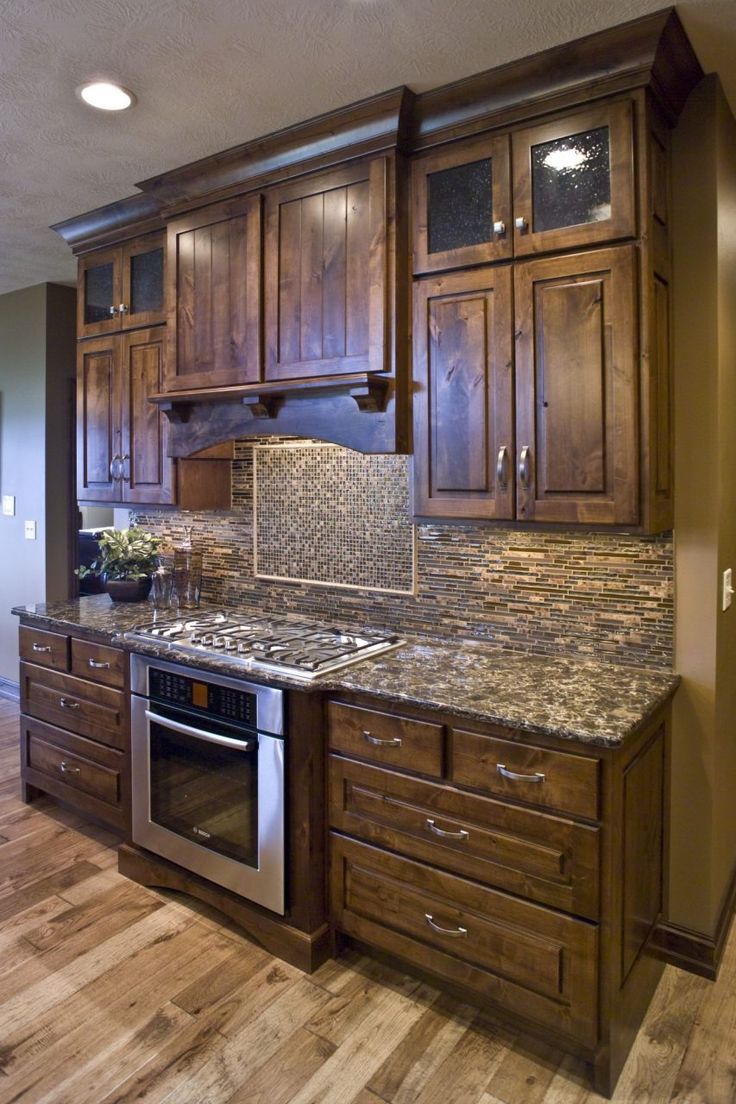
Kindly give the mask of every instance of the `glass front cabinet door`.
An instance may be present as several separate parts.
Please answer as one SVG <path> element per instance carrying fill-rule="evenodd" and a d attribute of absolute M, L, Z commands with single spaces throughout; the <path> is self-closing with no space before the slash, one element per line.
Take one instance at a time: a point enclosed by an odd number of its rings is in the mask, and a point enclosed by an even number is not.
<path fill-rule="evenodd" d="M 415 275 L 488 263 L 510 258 L 512 245 L 509 151 L 509 136 L 495 137 L 483 136 L 438 150 L 416 160 L 412 165 L 413 221 L 413 265 Z"/>
<path fill-rule="evenodd" d="M 163 234 L 156 232 L 114 248 L 96 251 L 80 258 L 78 297 L 78 333 L 80 337 L 90 337 L 122 330 L 152 325 L 164 321 L 164 251 Z"/>
<path fill-rule="evenodd" d="M 625 101 L 606 105 L 518 131 L 512 135 L 514 210 L 514 251 L 517 256 L 572 248 L 636 236 L 635 220 L 632 103 Z"/>

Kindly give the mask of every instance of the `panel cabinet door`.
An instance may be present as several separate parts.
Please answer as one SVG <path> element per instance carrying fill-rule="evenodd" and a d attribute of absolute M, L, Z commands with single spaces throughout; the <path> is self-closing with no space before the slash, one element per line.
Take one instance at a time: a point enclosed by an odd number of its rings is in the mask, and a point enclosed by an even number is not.
<path fill-rule="evenodd" d="M 638 522 L 639 448 L 637 359 L 636 247 L 623 247 L 531 261 L 516 266 L 517 516 L 523 520 L 623 524 Z"/>
<path fill-rule="evenodd" d="M 119 336 L 113 336 L 80 342 L 78 346 L 77 373 L 77 491 L 79 500 L 89 502 L 120 501 L 122 471 L 118 397 L 120 351 Z"/>
<path fill-rule="evenodd" d="M 89 337 L 117 331 L 120 327 L 119 305 L 122 301 L 121 250 L 117 247 L 111 249 L 99 250 L 80 258 L 78 268 L 77 331 L 79 337 Z"/>
<path fill-rule="evenodd" d="M 155 325 L 165 321 L 164 304 L 164 234 L 160 232 L 148 235 L 125 244 L 122 248 L 121 272 L 122 294 L 121 325 L 123 329 Z"/>
<path fill-rule="evenodd" d="M 632 103 L 625 101 L 602 106 L 518 131 L 512 135 L 514 223 L 514 251 L 517 256 L 545 251 L 560 250 L 636 236 Z"/>
<path fill-rule="evenodd" d="M 412 165 L 413 253 L 413 272 L 417 274 L 470 266 L 510 258 L 512 247 L 509 138 L 481 136 L 431 153 L 415 160 Z"/>
<path fill-rule="evenodd" d="M 128 503 L 165 504 L 174 502 L 174 461 L 167 455 L 168 441 L 168 418 L 153 404 L 148 401 L 149 395 L 162 391 L 165 359 L 165 327 L 134 331 L 121 336 L 122 353 L 121 374 L 121 421 L 123 450 L 122 461 L 122 500 Z"/>
<path fill-rule="evenodd" d="M 266 379 L 273 380 L 309 378 L 368 371 L 385 371 L 390 367 L 386 329 L 388 284 L 386 239 L 388 226 L 388 159 L 376 158 L 368 162 L 356 163 L 274 189 L 266 197 L 265 288 L 266 318 Z"/>
<path fill-rule="evenodd" d="M 261 376 L 261 200 L 258 195 L 208 207 L 172 221 L 167 228 L 166 288 L 168 339 L 165 390 L 200 389 L 257 382 Z"/>
<path fill-rule="evenodd" d="M 416 515 L 465 518 L 512 518 L 514 501 L 513 458 L 513 375 L 511 267 L 501 266 L 429 278 L 416 282 L 414 298 L 415 381 L 414 404 L 415 432 L 414 477 L 414 510 Z"/>

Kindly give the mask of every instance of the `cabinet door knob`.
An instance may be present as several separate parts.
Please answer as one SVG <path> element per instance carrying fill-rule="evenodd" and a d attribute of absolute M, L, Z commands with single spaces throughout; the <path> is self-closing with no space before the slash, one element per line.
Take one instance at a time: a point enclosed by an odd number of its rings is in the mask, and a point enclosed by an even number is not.
<path fill-rule="evenodd" d="M 115 454 L 111 460 L 109 470 L 111 479 L 116 480 L 121 478 L 121 470 L 120 466 L 122 462 L 122 458 L 119 454 Z"/>
<path fill-rule="evenodd" d="M 508 448 L 504 445 L 499 448 L 496 467 L 496 475 L 499 485 L 505 487 L 508 481 Z"/>
<path fill-rule="evenodd" d="M 505 236 L 506 232 L 506 223 L 502 220 L 498 220 L 493 222 L 493 231 L 495 236 L 500 237 Z"/>
<path fill-rule="evenodd" d="M 118 313 L 119 312 L 119 308 L 113 305 L 109 307 L 109 313 L 111 317 L 115 317 Z"/>
<path fill-rule="evenodd" d="M 536 772 L 533 774 L 524 774 L 516 773 L 507 769 L 503 763 L 497 765 L 497 772 L 503 777 L 509 780 L 528 783 L 541 783 L 545 781 L 545 777 L 544 773 Z"/>
<path fill-rule="evenodd" d="M 120 459 L 122 467 L 122 477 L 125 482 L 130 482 L 130 454 L 123 454 Z"/>
<path fill-rule="evenodd" d="M 520 216 L 515 219 L 514 224 L 516 229 L 521 232 L 525 232 L 528 230 L 529 226 L 528 220 L 524 216 Z"/>
<path fill-rule="evenodd" d="M 117 311 L 121 316 L 129 312 L 129 305 L 122 303 L 117 307 Z"/>
<path fill-rule="evenodd" d="M 77 775 L 81 775 L 81 767 L 73 766 L 66 761 L 62 760 L 60 764 L 60 769 L 62 773 L 68 773 Z"/>
<path fill-rule="evenodd" d="M 528 488 L 530 484 L 530 463 L 531 449 L 529 445 L 524 445 L 521 450 L 519 462 L 519 479 L 524 487 Z"/>
<path fill-rule="evenodd" d="M 401 738 L 382 739 L 374 736 L 368 730 L 363 730 L 362 734 L 365 741 L 375 746 L 382 747 L 400 747 L 402 743 Z"/>
<path fill-rule="evenodd" d="M 468 930 L 460 926 L 455 929 L 447 929 L 442 927 L 435 922 L 432 914 L 425 913 L 425 919 L 429 927 L 434 931 L 441 935 L 453 937 L 462 937 L 467 936 Z"/>

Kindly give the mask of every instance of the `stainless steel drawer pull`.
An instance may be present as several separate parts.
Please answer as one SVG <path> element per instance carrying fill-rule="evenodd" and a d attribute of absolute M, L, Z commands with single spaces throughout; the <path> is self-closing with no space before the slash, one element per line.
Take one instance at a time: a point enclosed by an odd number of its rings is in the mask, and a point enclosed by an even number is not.
<path fill-rule="evenodd" d="M 32 651 L 35 653 L 51 653 L 52 649 L 50 645 L 41 645 L 34 642 L 32 645 Z"/>
<path fill-rule="evenodd" d="M 88 665 L 90 669 L 109 670 L 110 668 L 110 662 L 100 662 L 90 658 L 88 660 Z"/>
<path fill-rule="evenodd" d="M 60 769 L 62 773 L 68 773 L 77 775 L 81 775 L 81 769 L 82 768 L 70 765 L 67 761 L 61 761 L 60 765 Z"/>
<path fill-rule="evenodd" d="M 401 738 L 396 737 L 389 739 L 383 739 L 373 736 L 369 730 L 363 730 L 362 733 L 364 739 L 369 743 L 375 746 L 382 747 L 399 747 L 403 744 Z"/>
<path fill-rule="evenodd" d="M 522 774 L 513 772 L 507 769 L 504 765 L 499 763 L 497 766 L 497 772 L 503 777 L 513 781 L 533 783 L 542 783 L 545 779 L 545 774 L 538 772 L 531 774 Z"/>
<path fill-rule="evenodd" d="M 434 834 L 442 838 L 466 841 L 469 837 L 469 832 L 463 829 L 459 831 L 450 831 L 444 830 L 438 827 L 433 819 L 427 817 L 426 822 L 426 827 Z"/>
<path fill-rule="evenodd" d="M 75 710 L 79 709 L 79 703 L 71 700 L 64 697 L 59 698 L 59 706 L 66 709 Z"/>
<path fill-rule="evenodd" d="M 432 914 L 425 913 L 425 919 L 429 927 L 434 931 L 442 935 L 452 937 L 462 937 L 467 936 L 468 930 L 462 927 L 459 927 L 455 929 L 446 929 L 435 923 Z"/>

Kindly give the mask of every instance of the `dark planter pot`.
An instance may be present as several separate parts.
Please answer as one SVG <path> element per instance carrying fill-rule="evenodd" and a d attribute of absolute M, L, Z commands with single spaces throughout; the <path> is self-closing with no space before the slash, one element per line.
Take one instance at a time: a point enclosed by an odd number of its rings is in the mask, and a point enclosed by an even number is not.
<path fill-rule="evenodd" d="M 138 580 L 107 580 L 105 586 L 106 591 L 113 602 L 137 602 L 147 599 L 152 585 L 152 581 L 150 575 Z"/>

